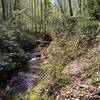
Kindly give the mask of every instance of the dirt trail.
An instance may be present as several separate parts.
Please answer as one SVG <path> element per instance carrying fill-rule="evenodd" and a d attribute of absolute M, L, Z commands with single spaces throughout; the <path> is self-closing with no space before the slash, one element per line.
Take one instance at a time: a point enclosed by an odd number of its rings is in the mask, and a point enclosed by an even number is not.
<path fill-rule="evenodd" d="M 91 62 L 93 58 L 97 53 L 99 57 L 100 60 L 100 45 L 95 45 L 95 46 L 87 51 L 87 53 L 79 57 L 75 60 L 69 65 L 65 67 L 63 71 L 64 73 L 68 73 L 68 75 L 70 75 L 73 79 L 73 84 L 72 82 L 71 86 L 64 88 L 62 88 L 61 93 L 61 95 L 58 95 L 56 99 L 57 100 L 100 100 L 100 95 L 92 95 L 95 94 L 98 90 L 100 93 L 100 85 L 99 87 L 95 87 L 89 84 L 90 83 L 92 79 L 91 76 L 93 75 L 89 75 L 89 76 L 83 71 L 87 70 L 91 70 L 92 71 L 93 69 L 94 73 L 96 70 L 100 75 L 100 67 L 93 68 L 93 67 Z M 92 74 L 90 73 L 89 73 L 87 74 Z"/>
<path fill-rule="evenodd" d="M 83 70 L 88 68 L 92 63 L 91 62 L 92 59 L 96 53 L 100 53 L 100 45 L 98 45 L 93 48 L 88 50 L 86 54 L 82 55 L 82 56 L 77 58 L 69 67 L 69 74 L 74 75 L 79 74 L 77 73 L 83 71 Z"/>

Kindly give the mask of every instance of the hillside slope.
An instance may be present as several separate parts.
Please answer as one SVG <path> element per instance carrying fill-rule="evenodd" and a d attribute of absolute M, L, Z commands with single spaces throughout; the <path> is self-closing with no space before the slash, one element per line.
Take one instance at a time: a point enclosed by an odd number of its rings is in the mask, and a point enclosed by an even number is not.
<path fill-rule="evenodd" d="M 60 91 L 59 95 L 56 98 L 56 100 L 100 100 L 100 44 L 95 44 L 92 48 L 88 49 L 87 53 L 83 54 L 83 55 L 77 58 L 73 61 L 72 62 L 71 64 L 66 66 L 63 71 L 64 74 L 70 75 L 73 79 L 72 84 L 69 86 L 63 87 Z"/>

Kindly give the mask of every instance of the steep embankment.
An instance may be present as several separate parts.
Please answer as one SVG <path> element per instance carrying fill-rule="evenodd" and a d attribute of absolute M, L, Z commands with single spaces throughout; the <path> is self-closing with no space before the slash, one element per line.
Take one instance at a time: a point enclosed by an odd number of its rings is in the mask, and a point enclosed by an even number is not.
<path fill-rule="evenodd" d="M 100 100 L 100 44 L 95 44 L 92 48 L 88 49 L 88 51 L 84 54 L 77 58 L 73 61 L 72 62 L 71 64 L 66 66 L 63 71 L 63 73 L 70 75 L 73 79 L 72 84 L 69 86 L 67 86 L 63 88 L 60 90 L 60 94 L 56 97 L 56 100 Z"/>

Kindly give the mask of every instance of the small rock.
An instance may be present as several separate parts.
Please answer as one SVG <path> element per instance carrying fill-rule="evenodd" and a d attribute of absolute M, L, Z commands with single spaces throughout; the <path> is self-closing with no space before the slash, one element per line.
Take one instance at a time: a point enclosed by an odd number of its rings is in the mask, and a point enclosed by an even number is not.
<path fill-rule="evenodd" d="M 61 95 L 58 95 L 55 100 L 62 100 L 60 96 Z"/>
<path fill-rule="evenodd" d="M 1 96 L 0 99 L 1 100 L 3 100 Z"/>
<path fill-rule="evenodd" d="M 72 98 L 72 100 L 81 100 L 78 98 Z"/>

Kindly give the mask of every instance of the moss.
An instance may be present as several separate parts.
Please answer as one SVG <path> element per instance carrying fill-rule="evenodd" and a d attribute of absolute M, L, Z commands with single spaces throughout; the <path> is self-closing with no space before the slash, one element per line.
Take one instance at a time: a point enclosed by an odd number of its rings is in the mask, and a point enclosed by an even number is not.
<path fill-rule="evenodd" d="M 91 82 L 92 85 L 95 86 L 100 86 L 100 75 L 96 75 L 95 77 Z"/>
<path fill-rule="evenodd" d="M 39 64 L 41 65 L 43 70 L 47 70 L 49 68 L 50 64 L 50 63 L 47 59 L 43 61 Z"/>
<path fill-rule="evenodd" d="M 44 89 L 46 89 L 46 88 L 50 82 L 50 80 L 41 80 L 38 85 L 33 88 L 30 93 L 28 97 L 28 100 L 40 100 L 41 96 L 42 92 L 43 94 Z"/>
<path fill-rule="evenodd" d="M 36 92 L 32 92 L 31 96 L 30 94 L 28 100 L 38 100 L 38 97 Z"/>

